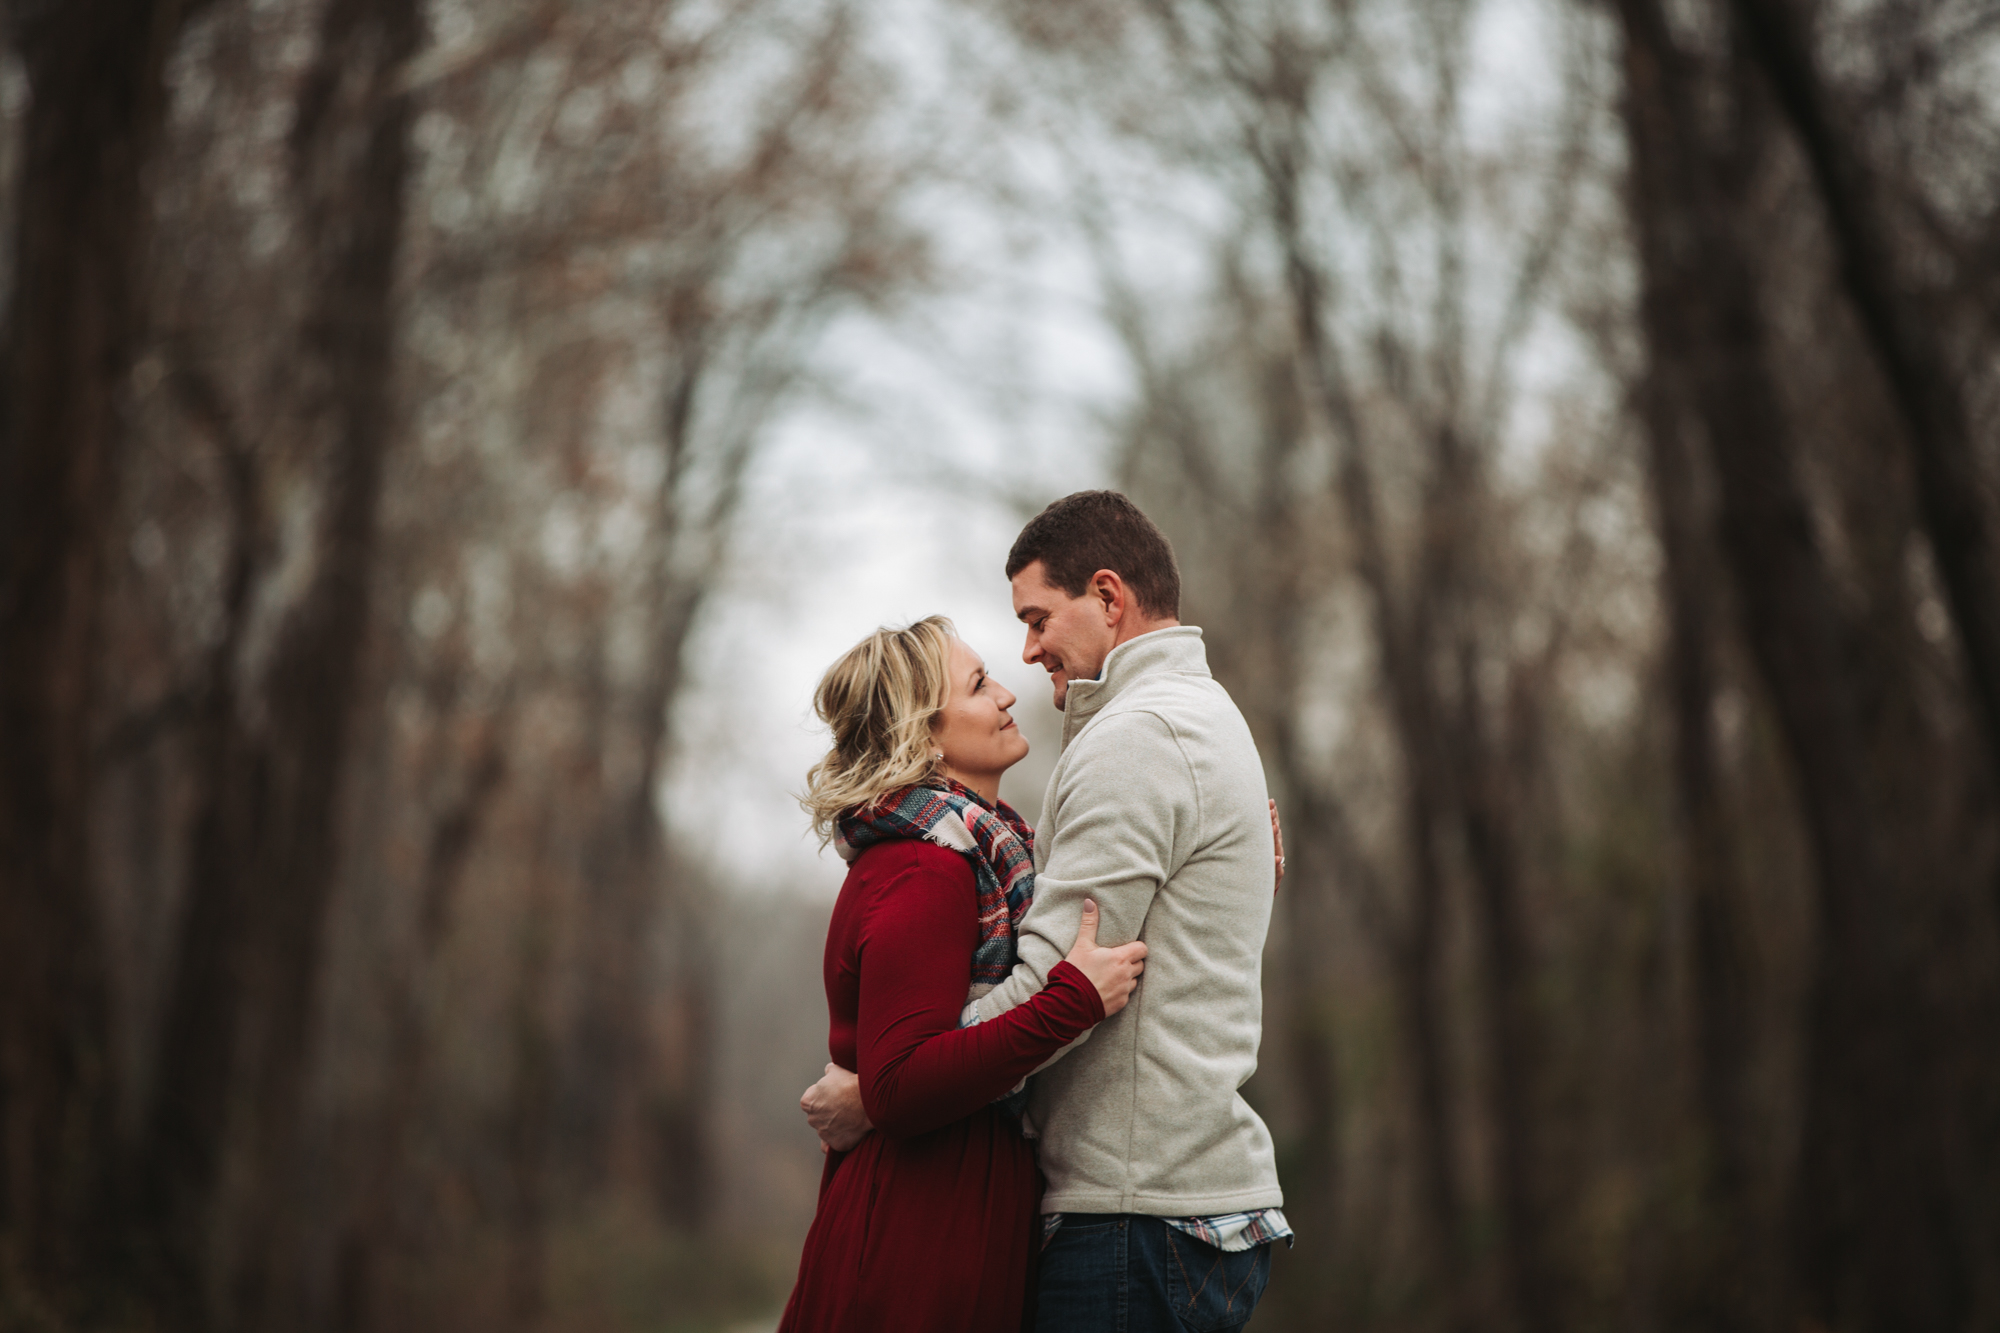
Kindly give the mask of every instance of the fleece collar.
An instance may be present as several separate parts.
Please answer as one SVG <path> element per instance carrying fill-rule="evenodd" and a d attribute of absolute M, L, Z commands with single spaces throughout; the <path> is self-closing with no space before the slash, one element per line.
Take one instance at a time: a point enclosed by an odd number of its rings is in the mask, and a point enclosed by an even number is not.
<path fill-rule="evenodd" d="M 1063 742 L 1065 748 L 1089 720 L 1140 677 L 1168 673 L 1210 677 L 1200 627 L 1183 625 L 1147 632 L 1111 650 L 1097 679 L 1070 681 L 1066 694 Z"/>

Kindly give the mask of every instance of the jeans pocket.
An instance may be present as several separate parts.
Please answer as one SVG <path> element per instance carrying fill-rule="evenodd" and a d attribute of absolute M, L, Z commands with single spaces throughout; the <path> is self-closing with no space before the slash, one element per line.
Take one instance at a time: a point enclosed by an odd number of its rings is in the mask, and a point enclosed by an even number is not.
<path fill-rule="evenodd" d="M 1165 1237 L 1169 1251 L 1167 1279 L 1168 1294 L 1181 1325 L 1191 1333 L 1226 1333 L 1244 1326 L 1265 1289 L 1269 1274 L 1269 1244 L 1263 1244 L 1246 1251 L 1228 1252 L 1169 1227 Z"/>
<path fill-rule="evenodd" d="M 1036 1333 L 1098 1333 L 1123 1327 L 1129 1230 L 1119 1219 L 1066 1218 L 1039 1257 L 1039 1270 L 1033 1299 Z"/>

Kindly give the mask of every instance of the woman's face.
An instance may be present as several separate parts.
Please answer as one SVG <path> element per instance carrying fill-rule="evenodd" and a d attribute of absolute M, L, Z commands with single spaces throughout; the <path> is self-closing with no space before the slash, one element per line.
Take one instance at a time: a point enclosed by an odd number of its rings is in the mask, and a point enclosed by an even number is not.
<path fill-rule="evenodd" d="M 997 786 L 999 775 L 1028 754 L 1029 747 L 1008 712 L 1017 697 L 987 675 L 981 659 L 962 642 L 954 639 L 950 648 L 951 696 L 932 726 L 935 747 L 943 751 L 946 771 L 988 797 L 983 785 Z"/>

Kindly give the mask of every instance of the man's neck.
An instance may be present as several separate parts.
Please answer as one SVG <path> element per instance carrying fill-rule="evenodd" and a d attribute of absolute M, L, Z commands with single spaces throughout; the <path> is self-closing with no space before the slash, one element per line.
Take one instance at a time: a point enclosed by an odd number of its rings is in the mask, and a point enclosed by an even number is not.
<path fill-rule="evenodd" d="M 1138 626 L 1129 628 L 1121 623 L 1114 635 L 1114 641 L 1087 680 L 1101 681 L 1110 655 L 1126 644 L 1145 634 L 1166 628 L 1178 627 L 1180 623 L 1177 619 L 1139 621 Z"/>

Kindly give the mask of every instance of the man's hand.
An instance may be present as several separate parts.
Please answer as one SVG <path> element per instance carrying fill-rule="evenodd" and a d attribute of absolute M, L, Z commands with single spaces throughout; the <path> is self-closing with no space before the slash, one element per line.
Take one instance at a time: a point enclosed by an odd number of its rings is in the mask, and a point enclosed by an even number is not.
<path fill-rule="evenodd" d="M 800 1108 L 821 1140 L 823 1152 L 852 1150 L 873 1127 L 862 1103 L 857 1075 L 829 1062 L 822 1078 L 806 1090 L 800 1100 Z"/>
<path fill-rule="evenodd" d="M 1282 841 L 1282 831 L 1275 799 L 1271 799 L 1269 805 L 1274 842 L 1275 870 L 1274 895 L 1285 874 L 1286 864 Z"/>

